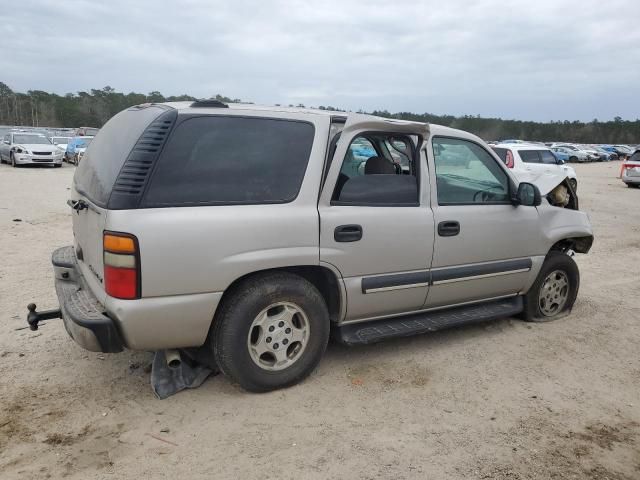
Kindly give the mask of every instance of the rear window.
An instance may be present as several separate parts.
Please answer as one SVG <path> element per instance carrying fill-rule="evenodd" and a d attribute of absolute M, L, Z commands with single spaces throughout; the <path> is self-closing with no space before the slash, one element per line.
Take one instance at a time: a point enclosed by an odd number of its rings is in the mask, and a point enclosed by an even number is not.
<path fill-rule="evenodd" d="M 75 173 L 74 182 L 77 190 L 99 206 L 106 207 L 112 189 L 119 172 L 132 149 L 148 125 L 167 109 L 155 106 L 143 107 L 145 108 L 134 107 L 121 112 L 111 118 L 91 141 L 86 152 Z"/>
<path fill-rule="evenodd" d="M 169 139 L 156 167 L 144 201 L 144 207 L 231 204 L 283 203 L 293 201 L 299 192 L 309 159 L 314 137 L 314 128 L 312 124 L 298 121 L 243 117 L 207 116 L 187 119 L 178 125 Z"/>

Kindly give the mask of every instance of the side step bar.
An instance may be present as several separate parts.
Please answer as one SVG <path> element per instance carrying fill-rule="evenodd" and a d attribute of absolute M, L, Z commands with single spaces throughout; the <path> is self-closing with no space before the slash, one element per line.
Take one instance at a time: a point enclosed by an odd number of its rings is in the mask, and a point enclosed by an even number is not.
<path fill-rule="evenodd" d="M 338 341 L 347 345 L 357 345 L 377 343 L 386 339 L 409 336 L 435 331 L 451 327 L 503 318 L 523 312 L 523 300 L 522 296 L 517 296 L 500 300 L 460 307 L 413 314 L 385 319 L 374 320 L 353 324 L 344 325 L 336 328 L 335 333 Z"/>

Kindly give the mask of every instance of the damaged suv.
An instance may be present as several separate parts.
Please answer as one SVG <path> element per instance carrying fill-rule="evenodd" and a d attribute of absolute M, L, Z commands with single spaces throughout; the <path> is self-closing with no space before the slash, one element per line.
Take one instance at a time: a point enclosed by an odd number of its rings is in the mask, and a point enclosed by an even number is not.
<path fill-rule="evenodd" d="M 295 384 L 311 373 L 322 357 L 331 334 L 346 344 L 366 344 L 467 323 L 520 315 L 528 321 L 550 320 L 570 312 L 578 294 L 579 271 L 571 255 L 589 252 L 593 239 L 589 218 L 578 209 L 578 198 L 570 183 L 562 175 L 543 188 L 517 180 L 496 154 L 476 136 L 451 128 L 357 114 L 200 101 L 192 103 L 146 104 L 130 108 L 114 116 L 95 136 L 75 174 L 69 204 L 72 209 L 74 244 L 52 252 L 59 309 L 40 313 L 30 304 L 28 320 L 34 330 L 43 318 L 61 317 L 70 336 L 83 347 L 92 351 L 167 350 L 207 361 L 249 391 L 266 391 Z"/>

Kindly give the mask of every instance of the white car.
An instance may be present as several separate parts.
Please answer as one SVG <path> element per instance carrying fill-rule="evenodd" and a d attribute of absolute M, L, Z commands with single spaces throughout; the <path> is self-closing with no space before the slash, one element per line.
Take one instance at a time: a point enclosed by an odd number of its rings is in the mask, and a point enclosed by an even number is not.
<path fill-rule="evenodd" d="M 577 188 L 577 176 L 575 170 L 570 166 L 559 160 L 549 148 L 537 145 L 515 144 L 500 144 L 491 147 L 502 160 L 516 175 L 522 181 L 527 181 L 536 184 L 545 183 L 545 177 L 562 175 L 568 177 L 570 183 L 575 191 Z"/>
<path fill-rule="evenodd" d="M 624 183 L 629 187 L 640 188 L 640 149 L 638 149 L 631 157 L 623 162 L 621 170 L 621 178 Z"/>
<path fill-rule="evenodd" d="M 51 143 L 58 147 L 63 153 L 63 155 L 67 148 L 67 144 L 68 144 L 72 137 L 60 136 L 52 136 L 54 137 L 50 137 L 50 139 Z"/>
<path fill-rule="evenodd" d="M 23 132 L 10 132 L 5 135 L 0 146 L 0 163 L 5 162 L 9 163 L 15 167 L 19 165 L 31 164 L 52 165 L 59 168 L 62 164 L 63 152 L 48 139 L 45 135 Z"/>

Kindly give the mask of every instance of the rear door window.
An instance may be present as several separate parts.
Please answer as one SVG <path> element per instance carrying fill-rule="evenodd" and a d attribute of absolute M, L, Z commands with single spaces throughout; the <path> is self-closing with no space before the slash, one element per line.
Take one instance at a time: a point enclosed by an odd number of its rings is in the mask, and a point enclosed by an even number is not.
<path fill-rule="evenodd" d="M 540 151 L 540 157 L 543 164 L 553 164 L 553 165 L 557 164 L 557 160 L 556 158 L 551 151 L 543 150 L 545 151 Z"/>
<path fill-rule="evenodd" d="M 291 202 L 298 195 L 307 166 L 313 142 L 315 130 L 313 125 L 306 122 L 287 120 L 223 116 L 190 117 L 176 126 L 158 162 L 143 203 L 145 207 L 279 203 Z"/>
<path fill-rule="evenodd" d="M 518 152 L 523 162 L 528 163 L 541 163 L 540 157 L 538 151 L 534 150 L 521 150 Z"/>

